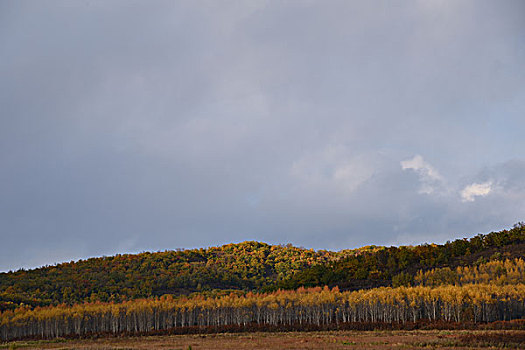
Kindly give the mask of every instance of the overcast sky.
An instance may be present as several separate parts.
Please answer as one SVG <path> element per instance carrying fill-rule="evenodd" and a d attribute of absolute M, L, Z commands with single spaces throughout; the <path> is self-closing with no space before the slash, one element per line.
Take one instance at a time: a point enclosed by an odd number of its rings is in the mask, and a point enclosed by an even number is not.
<path fill-rule="evenodd" d="M 525 218 L 525 1 L 326 1 L 4 1 L 0 2 L 0 271 L 118 253 L 201 247 L 251 240 L 336 250 L 367 245 L 392 245 L 437 242 L 508 228 Z"/>

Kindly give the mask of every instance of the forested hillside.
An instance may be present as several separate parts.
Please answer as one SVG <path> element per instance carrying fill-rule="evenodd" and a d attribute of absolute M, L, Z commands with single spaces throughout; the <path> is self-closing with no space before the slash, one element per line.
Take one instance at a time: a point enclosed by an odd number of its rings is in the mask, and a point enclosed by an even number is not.
<path fill-rule="evenodd" d="M 301 329 L 305 327 L 356 327 L 362 323 L 403 325 L 412 322 L 488 322 L 523 318 L 525 314 L 525 225 L 519 223 L 511 229 L 438 245 L 387 247 L 370 246 L 359 249 L 336 252 L 308 250 L 291 246 L 276 246 L 255 242 L 247 242 L 210 248 L 96 258 L 35 269 L 0 274 L 0 340 L 27 338 L 52 338 L 60 336 L 87 336 L 95 334 L 149 333 L 163 331 L 184 332 L 195 327 L 195 331 L 219 331 L 233 327 L 250 330 Z"/>
<path fill-rule="evenodd" d="M 381 247 L 371 251 L 366 251 L 344 257 L 336 261 L 309 267 L 276 283 L 277 288 L 294 289 L 302 286 L 309 287 L 321 285 L 338 286 L 339 288 L 355 290 L 383 286 L 390 286 L 411 285 L 418 270 L 426 271 L 434 268 L 443 267 L 455 268 L 459 266 L 477 265 L 492 260 L 496 260 L 525 257 L 525 227 L 524 223 L 518 223 L 512 229 L 489 233 L 485 235 L 481 234 L 469 239 L 459 239 L 442 245 L 426 244 L 415 246 L 387 247 Z"/>
<path fill-rule="evenodd" d="M 185 295 L 198 292 L 213 296 L 228 293 L 233 290 L 258 292 L 321 286 L 338 287 L 342 290 L 357 290 L 383 286 L 428 285 L 430 280 L 439 280 L 438 276 L 448 275 L 446 282 L 463 281 L 456 268 L 462 266 L 478 266 L 492 260 L 501 260 L 525 257 L 525 226 L 520 223 L 510 229 L 466 239 L 460 239 L 441 245 L 428 245 L 392 247 L 381 247 L 371 246 L 359 249 L 336 252 L 311 250 L 289 246 L 276 246 L 255 242 L 247 242 L 203 249 L 120 255 L 109 257 L 95 258 L 34 269 L 0 274 L 0 310 L 14 309 L 24 304 L 29 307 L 99 301 L 112 302 L 165 295 Z M 501 274 L 507 268 L 503 266 L 496 271 Z"/>
<path fill-rule="evenodd" d="M 29 270 L 23 270 L 0 274 L 0 309 L 14 308 L 21 304 L 33 306 L 54 305 L 61 303 L 71 304 L 82 301 L 117 301 L 170 294 L 175 295 L 183 295 L 195 292 L 210 292 L 218 290 L 261 290 L 308 267 L 331 262 L 352 253 L 352 251 L 331 252 L 310 250 L 291 246 L 273 245 L 256 242 L 244 242 L 205 249 L 200 249 L 117 255 L 110 257 L 94 258 Z"/>

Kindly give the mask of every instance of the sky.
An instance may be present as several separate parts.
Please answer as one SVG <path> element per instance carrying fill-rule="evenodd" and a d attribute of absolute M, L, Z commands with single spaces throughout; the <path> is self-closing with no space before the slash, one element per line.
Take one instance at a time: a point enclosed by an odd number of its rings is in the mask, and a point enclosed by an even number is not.
<path fill-rule="evenodd" d="M 374 1 L 232 1 L 220 0 L 156 1 L 8 1 L 0 1 L 0 271 L 34 267 L 94 256 L 212 246 L 249 240 L 334 250 L 370 245 L 398 245 L 445 241 L 508 228 L 525 218 L 525 1 L 468 0 Z"/>

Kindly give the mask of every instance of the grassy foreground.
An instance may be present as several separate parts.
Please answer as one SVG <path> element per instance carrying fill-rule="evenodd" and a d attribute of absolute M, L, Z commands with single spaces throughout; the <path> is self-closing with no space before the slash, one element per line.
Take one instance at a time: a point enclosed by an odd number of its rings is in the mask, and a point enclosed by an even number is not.
<path fill-rule="evenodd" d="M 58 339 L 50 341 L 27 341 L 13 342 L 0 344 L 0 349 L 121 349 L 178 349 L 182 350 L 227 349 L 365 349 L 369 350 L 396 349 L 485 349 L 494 348 L 521 349 L 525 348 L 525 331 L 521 330 L 506 331 L 496 330 L 470 331 L 464 330 L 430 330 L 426 331 L 415 330 L 413 331 L 345 331 L 311 332 L 253 333 L 243 333 L 200 335 L 154 336 L 142 337 L 128 337 L 70 340 Z"/>

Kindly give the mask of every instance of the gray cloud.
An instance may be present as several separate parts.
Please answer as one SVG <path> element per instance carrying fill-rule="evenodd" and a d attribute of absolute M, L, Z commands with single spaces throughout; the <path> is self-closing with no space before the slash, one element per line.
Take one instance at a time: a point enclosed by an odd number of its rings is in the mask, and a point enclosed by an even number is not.
<path fill-rule="evenodd" d="M 398 4 L 337 1 L 271 2 L 198 1 L 106 2 L 102 1 L 6 2 L 0 3 L 0 207 L 0 271 L 95 255 L 213 245 L 250 239 L 320 248 L 337 249 L 369 244 L 397 244 L 436 241 L 508 227 L 522 218 L 525 195 L 522 178 L 525 118 L 525 57 L 524 4 L 520 1 L 496 2 L 484 1 L 447 2 L 435 0 Z M 470 185 L 492 182 L 491 193 L 463 202 L 460 191 Z M 400 163 L 418 156 L 441 177 L 428 180 L 428 166 L 403 170 Z"/>

